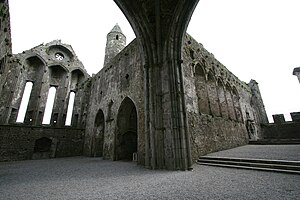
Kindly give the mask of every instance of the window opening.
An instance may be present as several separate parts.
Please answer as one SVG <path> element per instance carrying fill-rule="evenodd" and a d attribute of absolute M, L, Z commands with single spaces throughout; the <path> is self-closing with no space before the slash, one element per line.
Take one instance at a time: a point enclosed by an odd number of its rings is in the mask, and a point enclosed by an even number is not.
<path fill-rule="evenodd" d="M 24 92 L 22 98 L 18 114 L 16 122 L 18 122 L 23 123 L 25 118 L 26 113 L 29 102 L 30 97 L 33 85 L 33 83 L 31 82 L 27 82 L 25 86 Z"/>
<path fill-rule="evenodd" d="M 55 99 L 56 89 L 55 87 L 51 87 L 49 90 L 48 96 L 47 99 L 45 111 L 42 124 L 50 124 L 51 117 L 53 109 Z"/>
<path fill-rule="evenodd" d="M 61 61 L 62 60 L 64 59 L 64 55 L 60 53 L 56 53 L 55 56 L 56 59 Z"/>
<path fill-rule="evenodd" d="M 71 92 L 70 94 L 68 107 L 66 120 L 65 124 L 66 126 L 70 126 L 71 124 L 73 111 L 75 98 L 75 92 Z"/>

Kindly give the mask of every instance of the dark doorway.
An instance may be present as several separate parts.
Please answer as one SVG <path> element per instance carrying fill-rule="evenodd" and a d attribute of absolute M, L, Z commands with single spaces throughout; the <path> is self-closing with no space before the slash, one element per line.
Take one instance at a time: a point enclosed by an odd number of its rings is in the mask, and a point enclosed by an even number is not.
<path fill-rule="evenodd" d="M 95 119 L 94 132 L 92 143 L 92 156 L 95 157 L 101 157 L 103 156 L 103 152 L 104 134 L 105 124 L 104 115 L 103 111 L 100 109 L 97 114 Z"/>
<path fill-rule="evenodd" d="M 34 151 L 32 158 L 33 159 L 46 159 L 53 158 L 55 155 L 55 150 L 54 145 L 51 139 L 44 137 L 39 139 L 38 138 L 35 142 Z"/>
<path fill-rule="evenodd" d="M 116 160 L 133 160 L 133 155 L 136 154 L 137 150 L 137 113 L 136 108 L 133 102 L 130 98 L 126 97 L 121 104 L 121 105 L 118 112 L 117 121 L 116 143 L 116 154 L 115 156 Z"/>

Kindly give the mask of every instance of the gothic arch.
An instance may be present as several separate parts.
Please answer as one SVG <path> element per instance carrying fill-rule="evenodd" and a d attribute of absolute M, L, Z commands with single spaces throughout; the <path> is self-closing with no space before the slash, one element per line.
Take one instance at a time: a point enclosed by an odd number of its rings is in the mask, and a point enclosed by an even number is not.
<path fill-rule="evenodd" d="M 240 104 L 239 99 L 240 98 L 237 90 L 234 86 L 232 91 L 233 103 L 236 116 L 236 120 L 240 122 L 243 122 L 242 111 L 241 113 L 241 108 Z"/>
<path fill-rule="evenodd" d="M 138 129 L 137 125 L 138 121 L 137 114 L 137 110 L 135 105 L 133 101 L 128 97 L 126 97 L 122 102 L 119 108 L 117 118 L 117 124 L 115 138 L 115 160 L 132 160 L 134 152 L 135 153 L 137 153 L 138 149 L 137 150 L 138 138 Z"/>
<path fill-rule="evenodd" d="M 105 130 L 105 119 L 103 111 L 100 109 L 99 109 L 95 117 L 94 126 L 94 133 L 92 139 L 91 152 L 91 156 L 96 157 L 102 157 L 103 155 L 104 134 Z"/>
<path fill-rule="evenodd" d="M 209 102 L 210 112 L 212 116 L 221 116 L 220 112 L 219 103 L 218 93 L 217 88 L 217 84 L 216 79 L 213 73 L 211 72 L 209 72 L 208 75 L 207 84 L 208 96 Z"/>
<path fill-rule="evenodd" d="M 229 119 L 233 120 L 237 120 L 236 119 L 235 111 L 233 101 L 232 90 L 232 86 L 231 88 L 230 84 L 227 83 L 225 87 L 226 88 L 225 90 L 226 98 L 228 106 Z"/>
<path fill-rule="evenodd" d="M 24 124 L 30 125 L 39 124 L 41 123 L 40 118 L 41 117 L 39 111 L 40 104 L 42 103 L 40 99 L 42 90 L 42 86 L 44 74 L 45 67 L 46 67 L 44 59 L 43 59 L 38 55 L 31 55 L 33 56 L 29 56 L 25 59 L 23 64 L 24 64 L 26 72 L 26 80 L 31 82 L 34 84 L 33 85 L 28 103 L 28 105 L 24 121 Z"/>
<path fill-rule="evenodd" d="M 79 85 L 79 84 L 83 82 L 85 78 L 85 73 L 81 70 L 83 69 L 78 69 L 80 68 L 76 69 L 72 71 L 71 72 L 71 90 L 76 90 Z"/>
<path fill-rule="evenodd" d="M 226 98 L 225 89 L 225 85 L 221 79 L 218 79 L 217 84 L 218 95 L 219 99 L 220 107 L 221 114 L 223 118 L 228 119 L 229 115 L 228 112 L 228 107 Z"/>
<path fill-rule="evenodd" d="M 73 52 L 69 50 L 69 49 L 62 45 L 58 44 L 59 45 L 53 45 L 48 48 L 47 51 L 48 54 L 54 54 L 58 53 L 63 54 L 63 56 L 67 58 L 67 60 L 72 61 L 74 58 Z"/>
<path fill-rule="evenodd" d="M 198 103 L 199 113 L 204 114 L 210 114 L 209 104 L 207 86 L 206 73 L 204 68 L 199 64 L 198 63 L 195 67 L 195 84 L 196 92 L 198 99 Z"/>

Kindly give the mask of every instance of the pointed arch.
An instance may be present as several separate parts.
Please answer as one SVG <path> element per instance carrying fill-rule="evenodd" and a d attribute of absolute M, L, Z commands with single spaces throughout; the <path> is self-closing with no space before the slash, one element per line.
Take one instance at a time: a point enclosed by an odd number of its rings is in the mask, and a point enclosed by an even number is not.
<path fill-rule="evenodd" d="M 228 119 L 229 117 L 228 111 L 228 107 L 225 93 L 225 86 L 222 80 L 220 79 L 218 79 L 217 84 L 218 95 L 219 99 L 220 107 L 221 114 L 223 118 Z"/>
<path fill-rule="evenodd" d="M 225 88 L 226 88 L 225 92 L 226 96 L 226 98 L 228 106 L 229 119 L 233 120 L 237 120 L 236 119 L 235 111 L 233 103 L 232 91 L 232 87 L 227 83 Z"/>
<path fill-rule="evenodd" d="M 76 90 L 79 85 L 79 84 L 83 82 L 85 78 L 85 73 L 80 69 L 76 69 L 72 71 L 71 74 L 71 90 Z"/>
<path fill-rule="evenodd" d="M 232 92 L 233 99 L 233 103 L 236 116 L 236 120 L 240 122 L 243 122 L 242 111 L 241 113 L 241 108 L 240 104 L 239 99 L 240 98 L 237 90 L 234 86 Z"/>
<path fill-rule="evenodd" d="M 204 68 L 199 64 L 198 63 L 195 67 L 195 86 L 196 92 L 198 99 L 198 103 L 199 113 L 206 114 L 210 114 L 209 103 L 208 98 L 207 87 L 206 74 Z"/>
<path fill-rule="evenodd" d="M 103 155 L 104 134 L 105 128 L 105 118 L 102 109 L 99 109 L 96 115 L 94 123 L 94 127 L 92 143 L 91 148 L 91 156 L 96 157 L 102 157 Z"/>
<path fill-rule="evenodd" d="M 138 139 L 137 135 L 138 130 L 137 125 L 138 121 L 137 116 L 137 110 L 135 105 L 133 101 L 128 97 L 126 97 L 122 102 L 119 108 L 117 118 L 117 124 L 115 142 L 115 160 L 132 160 L 133 156 L 133 154 L 137 152 L 137 141 Z"/>
<path fill-rule="evenodd" d="M 209 72 L 208 74 L 207 87 L 208 91 L 208 95 L 210 111 L 211 115 L 216 116 L 221 116 L 219 105 L 219 100 L 218 96 L 217 87 L 216 79 L 212 72 Z"/>

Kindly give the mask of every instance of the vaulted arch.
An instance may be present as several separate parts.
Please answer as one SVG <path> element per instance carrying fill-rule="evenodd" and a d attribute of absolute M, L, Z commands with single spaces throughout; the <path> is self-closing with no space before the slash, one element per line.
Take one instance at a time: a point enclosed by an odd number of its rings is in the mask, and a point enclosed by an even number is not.
<path fill-rule="evenodd" d="M 94 123 L 94 130 L 91 148 L 91 156 L 96 157 L 102 157 L 103 155 L 104 134 L 105 128 L 105 119 L 103 111 L 100 109 L 99 109 L 96 115 Z"/>
<path fill-rule="evenodd" d="M 145 163 L 146 167 L 154 168 L 181 169 L 185 170 L 191 167 L 192 163 L 191 157 L 187 119 L 183 87 L 183 78 L 181 66 L 181 55 L 182 39 L 194 10 L 199 0 L 145 0 L 141 1 L 131 0 L 114 0 L 123 12 L 129 21 L 137 37 L 144 55 L 145 73 L 145 106 L 146 137 L 145 146 Z"/>
<path fill-rule="evenodd" d="M 225 92 L 226 96 L 226 98 L 228 106 L 229 119 L 234 120 L 236 120 L 235 110 L 233 102 L 232 89 L 232 87 L 227 83 L 225 88 L 226 88 Z"/>
<path fill-rule="evenodd" d="M 210 114 L 214 116 L 221 116 L 220 111 L 219 105 L 219 101 L 217 89 L 217 84 L 215 76 L 211 72 L 208 74 L 207 87 L 208 95 L 210 111 Z"/>
<path fill-rule="evenodd" d="M 228 108 L 225 92 L 225 86 L 222 80 L 220 79 L 218 79 L 217 84 L 218 95 L 219 99 L 221 115 L 223 118 L 228 119 L 229 115 L 228 117 Z"/>
<path fill-rule="evenodd" d="M 136 107 L 134 103 L 130 98 L 126 97 L 122 102 L 119 108 L 117 118 L 116 136 L 115 139 L 115 160 L 132 160 L 134 152 L 135 153 L 137 153 L 138 149 L 137 150 L 138 136 L 137 138 L 138 132 L 137 125 L 138 121 L 137 116 L 137 111 Z"/>
<path fill-rule="evenodd" d="M 210 114 L 209 104 L 207 88 L 206 73 L 203 67 L 199 64 L 198 63 L 195 67 L 195 86 L 196 92 L 198 99 L 198 103 L 199 113 L 202 114 Z"/>

